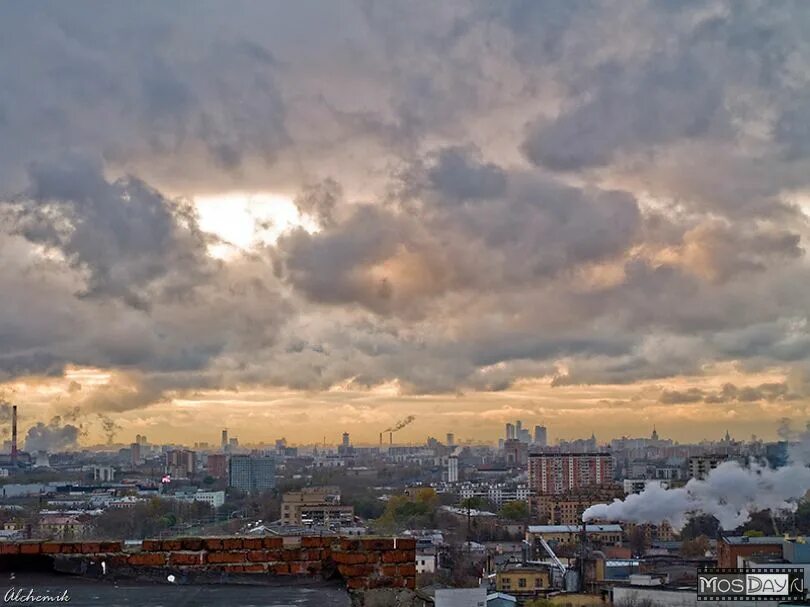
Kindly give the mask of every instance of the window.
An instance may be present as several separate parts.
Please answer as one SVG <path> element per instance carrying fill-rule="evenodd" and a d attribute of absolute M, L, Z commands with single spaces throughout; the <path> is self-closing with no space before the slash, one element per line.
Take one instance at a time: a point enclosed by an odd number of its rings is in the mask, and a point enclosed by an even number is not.
<path fill-rule="evenodd" d="M 543 586 L 543 582 L 541 578 L 540 577 L 536 577 L 538 578 L 535 578 L 535 586 L 536 588 L 540 588 Z"/>
<path fill-rule="evenodd" d="M 521 577 L 518 581 L 518 586 L 521 588 L 526 588 L 527 586 L 527 582 L 526 578 Z"/>

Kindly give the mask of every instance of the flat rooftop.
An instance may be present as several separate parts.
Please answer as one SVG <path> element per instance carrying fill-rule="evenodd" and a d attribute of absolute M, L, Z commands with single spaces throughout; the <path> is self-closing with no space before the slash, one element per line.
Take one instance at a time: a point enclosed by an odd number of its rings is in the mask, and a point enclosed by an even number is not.
<path fill-rule="evenodd" d="M 0 589 L 4 592 L 11 588 L 21 589 L 26 595 L 31 588 L 37 596 L 57 596 L 67 591 L 70 601 L 64 604 L 79 607 L 177 607 L 182 606 L 207 607 L 289 607 L 350 607 L 350 598 L 347 592 L 341 588 L 330 584 L 296 584 L 276 586 L 240 584 L 226 585 L 191 585 L 120 583 L 101 582 L 89 579 L 45 574 L 16 574 L 13 579 L 7 579 Z"/>
<path fill-rule="evenodd" d="M 579 533 L 582 529 L 582 525 L 529 525 L 527 530 L 531 533 L 535 533 L 539 534 L 546 533 Z M 586 533 L 605 532 L 616 532 L 621 533 L 622 529 L 620 525 L 616 524 L 588 524 L 586 527 Z"/>

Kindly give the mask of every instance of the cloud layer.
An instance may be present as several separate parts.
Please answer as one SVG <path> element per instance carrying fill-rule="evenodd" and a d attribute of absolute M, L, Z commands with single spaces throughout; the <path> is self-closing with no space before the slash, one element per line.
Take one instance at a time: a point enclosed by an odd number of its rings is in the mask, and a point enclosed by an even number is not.
<path fill-rule="evenodd" d="M 0 380 L 62 374 L 69 364 L 107 370 L 111 381 L 102 392 L 69 397 L 92 412 L 130 410 L 199 390 L 268 385 L 305 390 L 390 385 L 412 394 L 507 390 L 520 379 L 541 378 L 555 385 L 618 384 L 702 374 L 709 364 L 730 363 L 745 371 L 782 370 L 785 385 L 661 392 L 661 404 L 770 402 L 807 399 L 810 350 L 807 242 L 810 205 L 810 43 L 810 8 L 803 2 L 563 3 L 449 2 L 425 12 L 405 5 L 302 3 L 177 4 L 145 7 L 83 3 L 5 3 L 0 10 L 0 336 Z M 287 195 L 309 223 L 223 259 L 212 254 L 222 237 L 201 229 L 193 198 L 236 191 Z"/>

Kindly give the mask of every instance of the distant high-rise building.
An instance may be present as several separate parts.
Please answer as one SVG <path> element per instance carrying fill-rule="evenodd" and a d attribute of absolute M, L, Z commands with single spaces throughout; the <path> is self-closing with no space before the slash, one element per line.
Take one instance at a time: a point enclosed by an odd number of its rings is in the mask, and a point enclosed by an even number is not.
<path fill-rule="evenodd" d="M 166 474 L 176 478 L 190 478 L 196 472 L 196 455 L 194 451 L 182 449 L 170 450 L 166 452 L 166 466 L 165 468 Z"/>
<path fill-rule="evenodd" d="M 350 435 L 348 432 L 344 432 L 342 436 L 342 446 L 347 449 L 350 445 Z"/>
<path fill-rule="evenodd" d="M 239 444 L 238 439 L 237 437 L 233 437 L 228 440 L 228 448 L 231 450 L 238 448 Z"/>
<path fill-rule="evenodd" d="M 528 455 L 528 449 L 527 444 L 515 438 L 509 439 L 504 442 L 504 447 L 506 462 L 509 467 L 521 468 L 526 467 Z"/>
<path fill-rule="evenodd" d="M 207 456 L 207 462 L 206 466 L 208 475 L 214 478 L 219 479 L 225 478 L 227 475 L 227 455 L 220 453 L 212 453 Z"/>
<path fill-rule="evenodd" d="M 458 482 L 459 478 L 459 469 L 458 456 L 454 455 L 449 455 L 447 462 L 447 483 L 454 483 Z"/>
<path fill-rule="evenodd" d="M 519 438 L 523 428 L 522 427 L 522 421 L 520 420 L 516 420 L 515 427 L 515 434 L 514 438 L 520 439 Z"/>
<path fill-rule="evenodd" d="M 706 454 L 698 456 L 691 456 L 688 460 L 688 466 L 690 478 L 701 480 L 705 480 L 708 475 L 719 465 L 725 461 L 729 460 L 729 456 L 722 454 Z"/>
<path fill-rule="evenodd" d="M 515 427 L 512 423 L 507 423 L 506 426 L 506 437 L 505 435 L 506 440 L 514 439 L 516 438 Z"/>
<path fill-rule="evenodd" d="M 235 455 L 230 457 L 229 468 L 229 486 L 248 492 L 259 492 L 275 488 L 275 460 L 271 457 L 254 457 L 246 455 Z"/>
<path fill-rule="evenodd" d="M 130 462 L 132 466 L 136 466 L 142 463 L 141 445 L 137 442 L 130 445 Z"/>
<path fill-rule="evenodd" d="M 223 429 L 221 435 L 221 447 L 223 450 L 227 448 L 229 443 L 228 442 L 228 431 L 227 429 Z"/>
<path fill-rule="evenodd" d="M 448 447 L 452 447 L 455 445 L 455 441 L 454 434 L 452 433 L 447 433 L 446 438 L 446 444 Z"/>
<path fill-rule="evenodd" d="M 534 430 L 534 445 L 541 447 L 547 447 L 548 443 L 547 434 L 547 430 L 545 426 L 537 425 Z"/>
<path fill-rule="evenodd" d="M 589 452 L 591 453 L 535 453 L 529 455 L 529 483 L 531 488 L 537 495 L 546 494 L 560 494 L 585 487 L 612 484 L 614 466 L 613 459 L 610 453 Z"/>

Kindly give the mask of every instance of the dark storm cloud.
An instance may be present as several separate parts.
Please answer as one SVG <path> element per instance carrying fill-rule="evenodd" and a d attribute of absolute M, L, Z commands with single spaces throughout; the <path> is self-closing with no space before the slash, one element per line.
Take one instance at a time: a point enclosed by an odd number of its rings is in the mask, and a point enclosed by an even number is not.
<path fill-rule="evenodd" d="M 675 390 L 663 390 L 658 401 L 665 404 L 679 404 L 703 402 L 710 404 L 716 404 L 732 402 L 743 403 L 748 403 L 764 401 L 771 402 L 798 399 L 801 395 L 790 393 L 787 382 L 773 382 L 760 384 L 756 386 L 738 386 L 732 383 L 725 383 L 720 391 L 709 391 L 697 388 L 691 388 L 683 391 Z"/>
<path fill-rule="evenodd" d="M 553 377 L 554 384 L 616 383 L 702 372 L 706 363 L 730 360 L 749 370 L 792 367 L 790 387 L 742 387 L 711 393 L 664 391 L 661 402 L 774 402 L 800 393 L 810 349 L 806 303 L 810 298 L 806 250 L 810 155 L 807 115 L 810 9 L 803 3 L 732 2 L 648 3 L 567 2 L 553 4 L 517 1 L 501 3 L 449 2 L 423 10 L 407 5 L 368 3 L 177 3 L 154 5 L 7 2 L 0 7 L 0 203 L 0 378 L 61 373 L 69 363 L 120 370 L 106 391 L 71 396 L 92 411 L 122 411 L 161 401 L 174 391 L 268 383 L 321 389 L 349 380 L 365 387 L 396 380 L 409 392 L 504 389 L 521 377 Z M 208 255 L 216 236 L 202 232 L 190 198 L 236 190 L 293 194 L 296 207 L 317 230 L 291 229 L 274 242 L 222 261 Z"/>
<path fill-rule="evenodd" d="M 71 265 L 89 273 L 87 290 L 79 295 L 91 297 L 102 295 L 119 296 L 132 306 L 149 307 L 140 290 L 168 274 L 176 273 L 189 277 L 204 270 L 207 263 L 204 235 L 198 230 L 190 210 L 177 202 L 165 198 L 158 192 L 136 178 L 125 178 L 109 184 L 103 176 L 99 165 L 79 159 L 68 159 L 59 164 L 34 165 L 30 172 L 31 186 L 27 195 L 15 209 L 18 232 L 31 242 L 58 250 Z"/>

